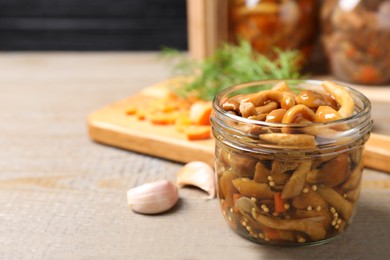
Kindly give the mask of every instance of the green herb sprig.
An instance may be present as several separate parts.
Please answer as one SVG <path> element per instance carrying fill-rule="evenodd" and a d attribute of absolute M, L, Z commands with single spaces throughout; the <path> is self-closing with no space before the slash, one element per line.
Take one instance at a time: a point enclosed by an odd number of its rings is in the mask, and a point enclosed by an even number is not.
<path fill-rule="evenodd" d="M 205 100 L 212 100 L 219 91 L 227 87 L 246 82 L 258 80 L 277 79 L 297 79 L 301 77 L 300 75 L 302 56 L 300 52 L 296 50 L 283 51 L 278 49 L 274 50 L 274 58 L 272 59 L 257 53 L 253 50 L 249 42 L 245 41 L 241 41 L 238 45 L 229 44 L 225 44 L 220 48 L 211 56 L 202 62 L 198 62 L 190 59 L 184 55 L 177 55 L 181 53 L 172 49 L 167 49 L 163 50 L 163 56 L 171 58 L 175 57 L 174 73 L 181 75 L 194 77 L 190 82 L 174 89 L 177 94 L 184 97 L 193 96 Z"/>

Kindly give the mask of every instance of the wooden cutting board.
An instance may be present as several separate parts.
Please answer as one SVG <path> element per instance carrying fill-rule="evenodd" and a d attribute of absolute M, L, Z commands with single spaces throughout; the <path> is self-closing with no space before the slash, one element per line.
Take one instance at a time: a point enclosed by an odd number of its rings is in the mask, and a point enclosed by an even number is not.
<path fill-rule="evenodd" d="M 126 109 L 129 105 L 144 106 L 156 99 L 163 97 L 167 94 L 167 87 L 174 80 L 167 80 L 162 83 L 149 87 L 130 97 L 107 106 L 92 113 L 88 118 L 89 135 L 95 141 L 105 144 L 167 159 L 185 163 L 190 161 L 199 160 L 214 165 L 214 140 L 188 141 L 184 135 L 176 130 L 174 126 L 169 125 L 165 126 L 154 125 L 147 121 L 140 121 L 134 116 L 129 116 L 125 114 Z"/>
<path fill-rule="evenodd" d="M 96 111 L 89 115 L 88 122 L 89 134 L 92 140 L 101 143 L 146 154 L 154 156 L 184 163 L 197 160 L 206 162 L 211 165 L 214 165 L 214 139 L 198 141 L 188 141 L 184 135 L 175 130 L 175 126 L 162 126 L 154 125 L 147 121 L 140 121 L 134 116 L 128 116 L 125 112 L 127 107 L 131 105 L 137 106 L 145 106 L 150 102 L 167 95 L 167 86 L 174 83 L 175 79 L 170 79 L 159 84 L 146 88 L 138 93 L 123 100 L 116 102 Z M 370 140 L 366 143 L 365 160 L 365 166 L 386 172 L 390 172 L 390 136 L 372 134 Z"/>

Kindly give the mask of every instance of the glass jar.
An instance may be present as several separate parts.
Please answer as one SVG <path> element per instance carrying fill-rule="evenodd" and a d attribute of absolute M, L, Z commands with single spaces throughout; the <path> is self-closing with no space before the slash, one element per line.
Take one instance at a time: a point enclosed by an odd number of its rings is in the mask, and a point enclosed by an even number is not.
<path fill-rule="evenodd" d="M 323 41 L 333 74 L 342 80 L 349 82 L 361 84 L 383 84 L 390 83 L 390 54 L 389 50 L 390 46 L 390 0 L 329 0 L 324 2 L 321 12 L 321 18 L 323 30 Z"/>
<path fill-rule="evenodd" d="M 288 0 L 284 1 L 276 0 L 229 0 L 228 11 L 229 37 L 232 42 L 242 39 L 249 41 L 254 49 L 259 52 L 266 55 L 272 55 L 275 47 L 282 49 L 299 49 L 307 58 L 312 47 L 317 31 L 317 17 L 318 15 L 317 0 Z"/>
<path fill-rule="evenodd" d="M 355 212 L 360 191 L 363 167 L 362 152 L 372 127 L 371 108 L 369 100 L 356 90 L 347 87 L 355 103 L 353 116 L 327 123 L 293 124 L 272 123 L 244 118 L 222 109 L 222 104 L 230 98 L 243 93 L 253 93 L 273 87 L 278 82 L 270 80 L 247 83 L 228 88 L 219 93 L 214 100 L 211 121 L 216 142 L 215 155 L 218 196 L 222 213 L 229 226 L 240 235 L 257 243 L 275 245 L 304 245 L 321 244 L 343 233 L 351 223 Z M 321 81 L 307 80 L 292 80 L 286 81 L 296 94 L 304 90 L 323 91 Z"/>

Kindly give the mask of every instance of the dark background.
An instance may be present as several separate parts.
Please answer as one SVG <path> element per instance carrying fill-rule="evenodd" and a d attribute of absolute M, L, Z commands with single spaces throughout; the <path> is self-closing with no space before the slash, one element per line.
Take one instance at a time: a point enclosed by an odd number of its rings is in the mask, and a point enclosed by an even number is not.
<path fill-rule="evenodd" d="M 182 49 L 187 49 L 186 0 L 181 0 L 0 0 L 0 50 L 159 50 L 163 45 Z"/>

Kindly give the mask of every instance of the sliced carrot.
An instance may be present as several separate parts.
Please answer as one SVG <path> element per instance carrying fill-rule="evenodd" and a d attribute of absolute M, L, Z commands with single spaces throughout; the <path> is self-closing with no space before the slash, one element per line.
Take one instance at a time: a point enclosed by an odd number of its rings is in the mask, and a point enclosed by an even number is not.
<path fill-rule="evenodd" d="M 146 116 L 146 112 L 142 110 L 140 110 L 138 109 L 136 113 L 137 119 L 140 120 L 145 120 Z"/>
<path fill-rule="evenodd" d="M 281 192 L 276 192 L 274 195 L 274 212 L 279 213 L 286 211 L 285 206 L 284 208 L 285 200 L 281 198 Z"/>
<path fill-rule="evenodd" d="M 177 98 L 175 102 L 175 103 L 177 110 L 188 111 L 191 105 L 190 101 L 186 99 L 182 98 Z"/>
<path fill-rule="evenodd" d="M 202 140 L 211 138 L 210 115 L 212 109 L 211 102 L 202 101 L 194 99 L 185 99 L 173 94 L 171 94 L 163 98 L 157 99 L 145 107 L 139 108 L 140 107 L 130 108 L 126 113 L 131 114 L 135 114 L 139 120 L 143 120 L 147 119 L 151 123 L 157 125 L 175 125 L 178 132 L 184 133 L 188 140 Z"/>
<path fill-rule="evenodd" d="M 178 117 L 175 123 L 176 127 L 176 130 L 181 133 L 184 133 L 186 128 L 190 126 L 191 125 L 191 121 L 188 116 L 182 115 Z"/>
<path fill-rule="evenodd" d="M 178 114 L 173 112 L 172 113 L 168 113 L 156 112 L 158 113 L 154 113 L 150 114 L 149 118 L 151 123 L 153 124 L 160 125 L 170 125 L 175 124 Z"/>
<path fill-rule="evenodd" d="M 199 126 L 191 125 L 186 128 L 185 129 L 185 133 L 188 140 L 202 140 L 211 138 L 211 127 L 207 126 Z"/>
<path fill-rule="evenodd" d="M 125 111 L 125 114 L 128 115 L 135 115 L 137 112 L 137 108 L 134 106 L 128 106 Z"/>
<path fill-rule="evenodd" d="M 171 112 L 176 110 L 177 108 L 177 106 L 176 101 L 172 100 L 164 99 L 160 99 L 162 100 L 158 100 L 150 107 L 156 112 Z"/>
<path fill-rule="evenodd" d="M 210 125 L 210 115 L 212 111 L 212 103 L 210 102 L 198 101 L 194 103 L 193 103 L 190 108 L 190 112 L 189 116 L 192 122 L 197 125 Z"/>

